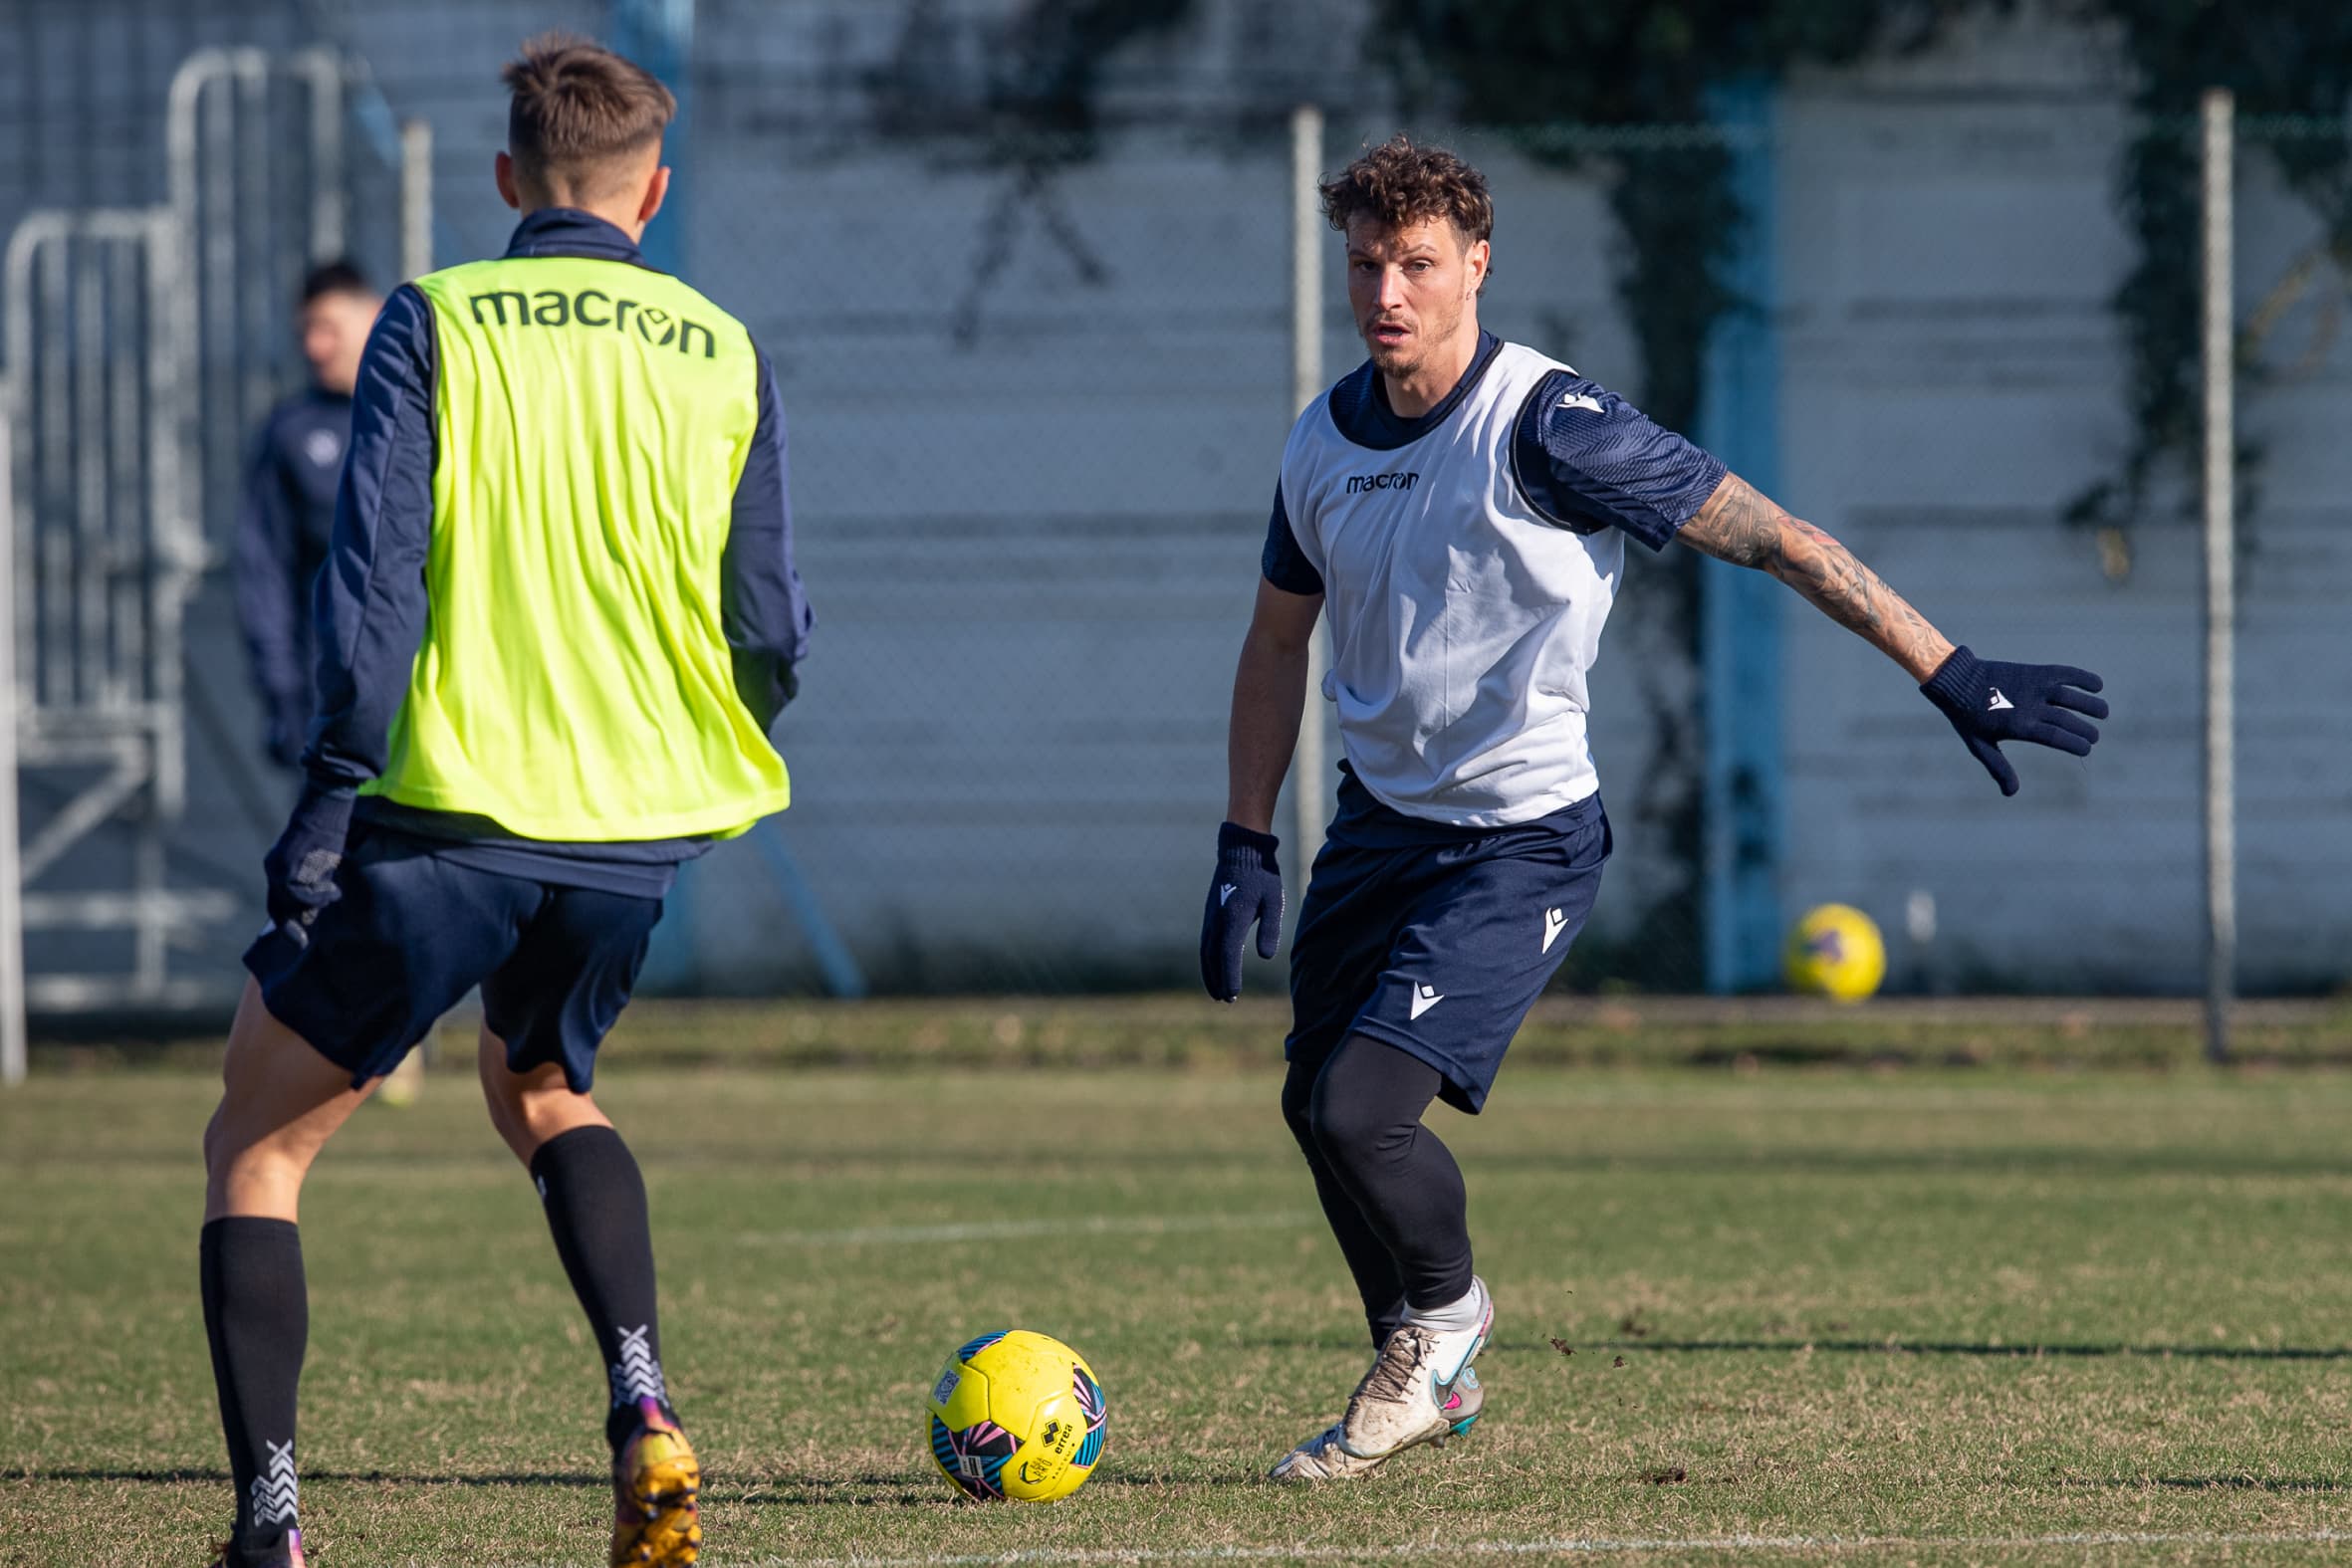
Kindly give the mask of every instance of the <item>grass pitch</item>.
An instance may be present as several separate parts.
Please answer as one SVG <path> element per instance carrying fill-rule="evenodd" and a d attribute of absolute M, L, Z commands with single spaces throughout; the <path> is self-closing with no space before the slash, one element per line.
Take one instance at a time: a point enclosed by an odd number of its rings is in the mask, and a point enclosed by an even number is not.
<path fill-rule="evenodd" d="M 1487 1420 L 1470 1439 L 1355 1487 L 1303 1495 L 1259 1484 L 1268 1463 L 1334 1414 L 1369 1355 L 1350 1290 L 1275 1108 L 1272 1066 L 1152 1066 L 776 1069 L 668 1049 L 656 1014 L 616 1041 L 599 1094 L 646 1165 L 662 1272 L 666 1369 L 704 1462 L 711 1563 L 1470 1562 L 1602 1555 L 1646 1562 L 2322 1562 L 2352 1554 L 2352 1081 L 2329 1070 L 1969 1067 L 1512 1065 L 1483 1118 L 1432 1112 L 1469 1174 L 1481 1266 L 1500 1302 Z M 303 1214 L 313 1317 L 301 1437 L 305 1533 L 318 1565 L 600 1563 L 608 1519 L 599 1369 L 523 1175 L 489 1133 L 467 1070 L 443 1070 L 413 1110 L 362 1112 L 320 1163 Z M 194 1292 L 199 1134 L 215 1085 L 189 1069 L 78 1071 L 55 1055 L 0 1117 L 0 1562 L 198 1564 L 231 1506 Z M 1105 1380 L 1112 1425 L 1105 1462 L 1075 1500 L 1044 1509 L 962 1505 L 928 1467 L 921 1399 L 950 1347 L 1009 1323 L 1051 1331 L 1081 1347 Z"/>

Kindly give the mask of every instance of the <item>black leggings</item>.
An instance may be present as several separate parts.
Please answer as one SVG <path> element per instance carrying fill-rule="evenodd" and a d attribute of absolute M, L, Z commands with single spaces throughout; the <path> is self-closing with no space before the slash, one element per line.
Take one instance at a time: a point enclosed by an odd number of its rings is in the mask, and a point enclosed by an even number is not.
<path fill-rule="evenodd" d="M 1404 1319 L 1408 1305 L 1431 1309 L 1458 1300 L 1472 1288 L 1472 1260 L 1463 1178 L 1449 1150 L 1419 1119 L 1444 1082 L 1438 1070 L 1405 1052 L 1361 1034 L 1351 1034 L 1325 1057 L 1293 1060 L 1282 1094 L 1283 1113 L 1310 1167 L 1320 1203 L 1358 1287 L 1375 1347 Z"/>

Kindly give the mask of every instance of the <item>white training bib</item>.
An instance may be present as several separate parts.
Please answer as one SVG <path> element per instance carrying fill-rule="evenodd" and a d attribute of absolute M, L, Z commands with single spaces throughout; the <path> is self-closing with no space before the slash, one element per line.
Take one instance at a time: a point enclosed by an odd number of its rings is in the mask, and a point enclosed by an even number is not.
<path fill-rule="evenodd" d="M 1357 777 L 1380 800 L 1404 814 L 1465 826 L 1502 826 L 1543 816 L 1596 792 L 1598 782 L 1587 742 L 1587 676 L 1622 573 L 1624 536 L 1614 528 L 1581 535 L 1544 519 L 1524 493 L 1513 463 L 1514 428 L 1524 402 L 1546 374 L 1568 368 L 1523 345 L 1505 343 L 1451 413 L 1415 438 L 1386 450 L 1355 443 L 1339 430 L 1326 394 L 1302 412 L 1285 449 L 1281 496 L 1299 550 L 1321 575 L 1336 649 L 1322 694 L 1336 705 L 1343 750 Z"/>

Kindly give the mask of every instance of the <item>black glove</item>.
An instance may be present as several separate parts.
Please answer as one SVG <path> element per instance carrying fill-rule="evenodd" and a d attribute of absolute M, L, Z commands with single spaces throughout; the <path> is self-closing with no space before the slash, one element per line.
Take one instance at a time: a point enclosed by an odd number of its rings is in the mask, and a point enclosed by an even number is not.
<path fill-rule="evenodd" d="M 1251 924 L 1258 925 L 1257 947 L 1260 958 L 1273 959 L 1279 950 L 1285 893 L 1276 856 L 1279 840 L 1228 821 L 1220 827 L 1218 863 L 1206 904 L 1200 951 L 1202 981 L 1211 998 L 1222 1002 L 1236 1001 L 1241 993 L 1243 949 Z"/>
<path fill-rule="evenodd" d="M 2094 695 L 2104 687 L 2099 675 L 2076 667 L 1983 661 L 1961 645 L 1920 689 L 1948 718 L 1969 749 L 1995 779 L 2004 796 L 2015 794 L 2020 784 L 2012 767 L 1999 750 L 1999 743 L 2009 740 L 2023 741 L 2087 757 L 2100 734 L 2091 720 L 2108 718 L 2108 703 Z"/>
<path fill-rule="evenodd" d="M 319 912 L 342 896 L 336 877 L 345 853 L 353 806 L 353 792 L 349 789 L 330 789 L 308 783 L 281 837 L 264 859 L 268 913 L 278 929 L 298 947 L 307 947 L 310 927 Z"/>

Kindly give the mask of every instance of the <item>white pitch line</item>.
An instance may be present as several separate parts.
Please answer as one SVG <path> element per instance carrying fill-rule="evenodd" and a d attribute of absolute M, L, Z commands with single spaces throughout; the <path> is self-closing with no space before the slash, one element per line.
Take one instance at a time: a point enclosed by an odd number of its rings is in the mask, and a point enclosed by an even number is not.
<path fill-rule="evenodd" d="M 1833 1553 L 1893 1549 L 2011 1550 L 2076 1547 L 2142 1548 L 2173 1545 L 2219 1547 L 2352 1543 L 2352 1531 L 2320 1530 L 2280 1533 L 2162 1532 L 2082 1532 L 2003 1536 L 1773 1536 L 1741 1534 L 1707 1537 L 1564 1537 L 1520 1541 L 1452 1541 L 1390 1546 L 1207 1547 L 1180 1549 L 1038 1549 L 950 1555 L 802 1558 L 777 1557 L 737 1560 L 737 1568 L 1026 1568 L 1030 1565 L 1124 1565 L 1239 1562 L 1410 1562 L 1488 1558 L 1701 1552 Z"/>
<path fill-rule="evenodd" d="M 1671 1552 L 1838 1553 L 1893 1549 L 2014 1550 L 2079 1547 L 2142 1548 L 2175 1545 L 2213 1548 L 2269 1545 L 2352 1544 L 2352 1531 L 2319 1530 L 2279 1533 L 2164 1532 L 2082 1532 L 2001 1536 L 1778 1536 L 1740 1534 L 1706 1537 L 1564 1537 L 1519 1541 L 1453 1541 L 1387 1546 L 1244 1546 L 1173 1549 L 1036 1549 L 949 1555 L 734 1559 L 737 1568 L 1028 1568 L 1032 1565 L 1123 1565 L 1245 1562 L 1395 1562 L 1554 1556 L 1632 1555 Z"/>
<path fill-rule="evenodd" d="M 831 1230 L 803 1230 L 743 1232 L 738 1239 L 751 1244 L 804 1245 L 923 1243 L 1000 1240 L 1058 1235 L 1147 1235 L 1182 1232 L 1294 1228 L 1312 1223 L 1317 1217 L 1304 1211 L 1235 1215 L 1109 1216 L 942 1224 L 923 1226 L 881 1226 Z"/>

